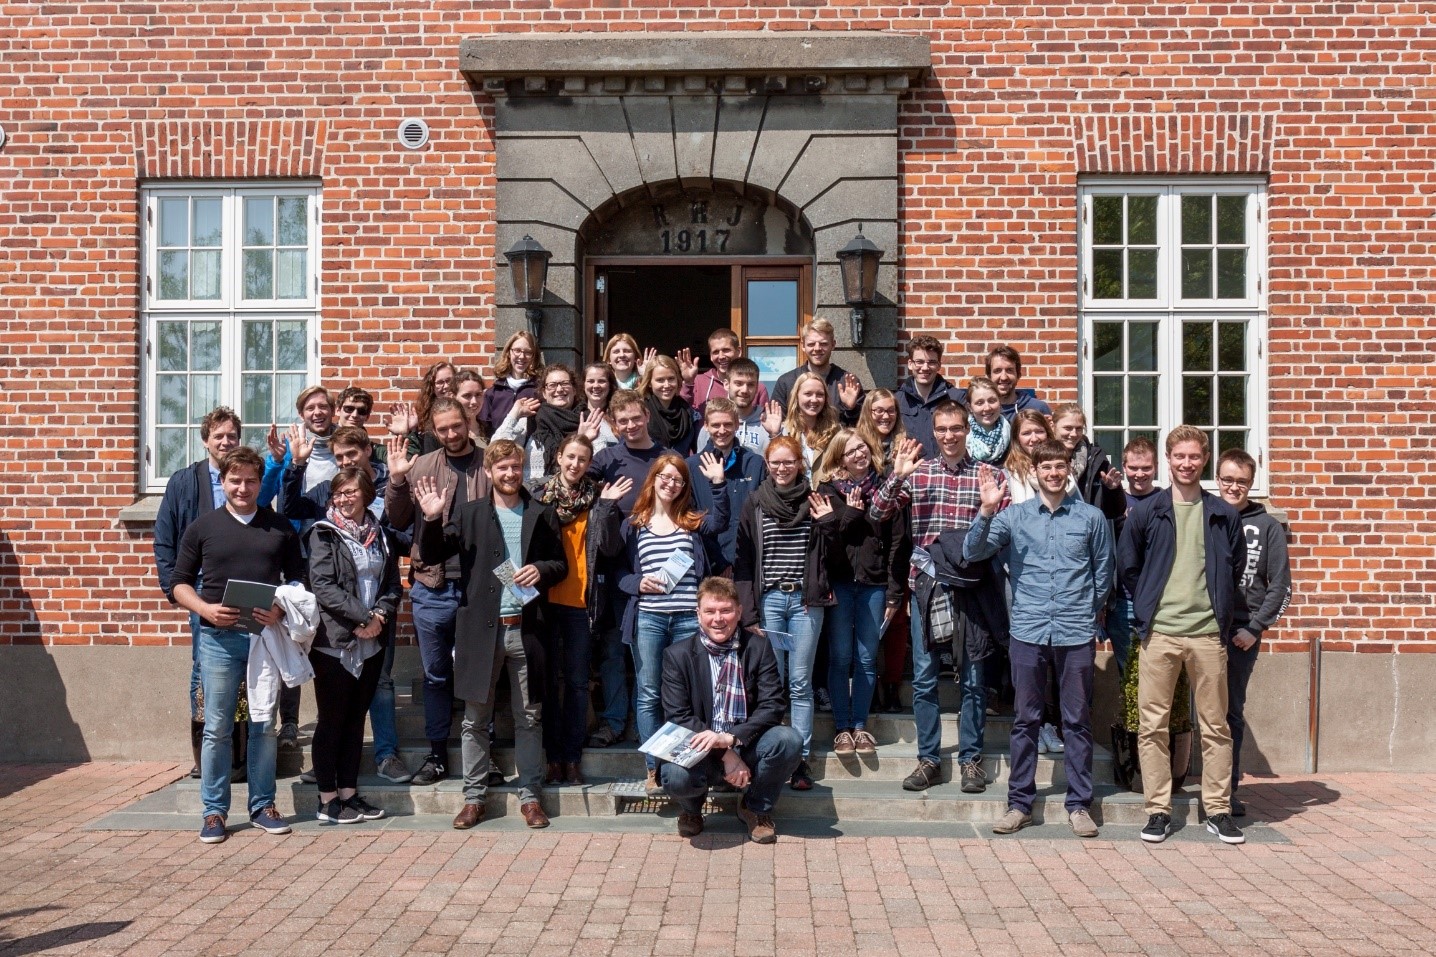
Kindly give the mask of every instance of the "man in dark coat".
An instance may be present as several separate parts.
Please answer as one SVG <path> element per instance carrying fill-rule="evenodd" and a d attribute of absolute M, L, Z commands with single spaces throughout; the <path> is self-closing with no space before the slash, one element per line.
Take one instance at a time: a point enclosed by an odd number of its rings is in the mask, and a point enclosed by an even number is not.
<path fill-rule="evenodd" d="M 664 651 L 661 694 L 665 720 L 694 732 L 689 749 L 709 752 L 691 768 L 666 762 L 661 770 L 664 789 L 681 807 L 678 823 L 679 836 L 694 837 L 703 831 L 702 807 L 710 784 L 721 780 L 746 791 L 736 811 L 755 843 L 771 843 L 777 838 L 771 815 L 783 785 L 790 779 L 802 756 L 802 737 L 796 730 L 781 723 L 786 711 L 785 688 L 770 641 L 739 631 L 740 607 L 735 585 L 726 578 L 709 577 L 700 584 L 697 599 L 700 632 L 694 637 L 672 645 Z"/>
<path fill-rule="evenodd" d="M 524 453 L 513 441 L 501 440 L 490 445 L 484 453 L 484 466 L 493 489 L 490 495 L 466 503 L 448 525 L 440 525 L 446 503 L 433 476 L 422 477 L 414 483 L 414 497 L 423 514 L 418 550 L 428 564 L 442 564 L 448 557 L 458 554 L 462 597 L 456 624 L 454 669 L 455 695 L 465 701 L 462 741 L 465 805 L 453 821 L 455 829 L 471 828 L 483 819 L 488 776 L 492 766 L 489 735 L 499 671 L 507 667 L 511 683 L 521 812 L 528 827 L 543 828 L 550 823 L 539 802 L 544 763 L 540 715 L 543 675 L 541 594 L 568 574 L 557 517 L 549 507 L 532 499 L 522 484 Z"/>

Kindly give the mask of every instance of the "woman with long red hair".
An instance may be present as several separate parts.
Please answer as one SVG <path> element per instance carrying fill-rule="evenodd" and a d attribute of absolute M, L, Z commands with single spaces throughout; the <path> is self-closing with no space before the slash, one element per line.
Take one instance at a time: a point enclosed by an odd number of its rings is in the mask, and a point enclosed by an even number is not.
<path fill-rule="evenodd" d="M 718 533 L 730 523 L 728 495 L 719 491 L 725 482 L 723 463 L 711 452 L 700 456 L 701 474 L 714 490 L 712 511 L 704 514 L 693 507 L 692 478 L 684 458 L 672 452 L 661 454 L 653 463 L 640 490 L 628 522 L 623 525 L 624 554 L 618 585 L 628 599 L 621 632 L 633 655 L 636 680 L 636 716 L 640 740 L 647 740 L 663 723 L 660 695 L 663 651 L 670 645 L 697 634 L 697 583 L 717 569 L 709 557 L 721 554 Z M 650 796 L 661 794 L 655 758 L 647 759 L 647 790 Z"/>

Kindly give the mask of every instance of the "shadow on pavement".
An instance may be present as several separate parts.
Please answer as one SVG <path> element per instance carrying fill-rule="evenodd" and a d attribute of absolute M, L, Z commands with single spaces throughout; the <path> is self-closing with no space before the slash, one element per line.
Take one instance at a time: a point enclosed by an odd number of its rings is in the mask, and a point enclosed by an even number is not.
<path fill-rule="evenodd" d="M 8 957 L 18 957 L 56 948 L 100 939 L 119 932 L 130 925 L 130 921 L 81 924 L 49 930 L 22 938 L 10 938 L 0 930 L 0 951 Z"/>

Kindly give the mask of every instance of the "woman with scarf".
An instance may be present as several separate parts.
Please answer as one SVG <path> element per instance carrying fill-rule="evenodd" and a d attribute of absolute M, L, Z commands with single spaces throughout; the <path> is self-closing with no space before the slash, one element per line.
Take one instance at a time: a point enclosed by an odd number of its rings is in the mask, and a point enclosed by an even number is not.
<path fill-rule="evenodd" d="M 811 468 L 840 427 L 838 413 L 831 403 L 826 382 L 822 377 L 805 371 L 794 382 L 787 414 L 781 433 L 798 439 L 806 470 Z"/>
<path fill-rule="evenodd" d="M 644 371 L 645 364 L 640 362 L 640 351 L 636 341 L 629 333 L 618 333 L 609 340 L 604 349 L 603 362 L 609 365 L 616 377 L 617 388 L 622 389 L 637 390 L 639 382 Z"/>
<path fill-rule="evenodd" d="M 791 435 L 774 436 L 764 454 L 769 476 L 751 493 L 743 507 L 738 530 L 734 577 L 741 601 L 744 627 L 770 637 L 790 695 L 792 727 L 803 736 L 803 760 L 793 774 L 789 785 L 797 790 L 808 790 L 814 784 L 806 761 L 811 752 L 814 704 L 812 673 L 826 608 L 835 604 L 827 573 L 827 554 L 836 541 L 837 525 L 832 504 L 809 486 L 799 441 Z"/>
<path fill-rule="evenodd" d="M 537 381 L 542 371 L 541 357 L 536 337 L 528 331 L 521 331 L 510 336 L 498 354 L 493 367 L 494 382 L 484 394 L 484 404 L 478 420 L 479 429 L 487 437 L 493 437 L 518 399 L 537 397 Z"/>
<path fill-rule="evenodd" d="M 875 688 L 877 650 L 884 626 L 901 608 L 911 548 L 905 513 L 900 511 L 879 522 L 869 518 L 868 508 L 881 477 L 873 465 L 875 449 L 855 430 L 843 429 L 834 437 L 815 472 L 819 495 L 831 502 L 837 517 L 837 542 L 828 555 L 828 573 L 835 601 L 825 620 L 829 657 L 828 687 L 832 698 L 836 734 L 833 750 L 837 755 L 874 754 L 877 742 L 865 727 Z"/>
<path fill-rule="evenodd" d="M 623 548 L 617 588 L 628 597 L 621 628 L 624 642 L 630 646 L 636 679 L 636 722 L 640 741 L 645 741 L 663 725 L 661 690 L 663 652 L 671 645 L 697 633 L 696 601 L 698 583 L 716 571 L 721 552 L 718 534 L 730 523 L 729 497 L 724 487 L 726 478 L 721 460 L 712 452 L 700 456 L 700 470 L 713 491 L 711 512 L 700 512 L 693 507 L 692 477 L 684 458 L 669 450 L 655 459 L 637 496 L 629 521 L 622 525 Z M 646 789 L 650 798 L 661 794 L 655 758 L 646 755 L 647 772 Z"/>
<path fill-rule="evenodd" d="M 385 622 L 393 620 L 402 593 L 397 556 L 391 549 L 386 535 L 369 509 L 377 492 L 366 468 L 352 466 L 341 469 L 331 481 L 327 513 L 308 531 L 308 583 L 317 601 L 321 624 L 308 657 L 315 672 L 314 686 L 318 715 L 312 746 L 314 773 L 319 793 L 318 820 L 332 825 L 384 818 L 386 812 L 366 802 L 357 791 L 365 718 L 379 682 L 383 661 Z"/>
<path fill-rule="evenodd" d="M 649 432 L 656 443 L 685 457 L 695 454 L 699 429 L 697 416 L 692 407 L 680 394 L 682 380 L 679 366 L 672 357 L 657 355 L 649 363 L 640 383 L 639 392 L 644 398 L 650 416 Z"/>
<path fill-rule="evenodd" d="M 586 475 L 594 453 L 590 438 L 576 433 L 565 436 L 556 447 L 557 472 L 540 487 L 534 497 L 556 511 L 569 575 L 547 592 L 549 630 L 544 637 L 548 682 L 542 718 L 547 765 L 545 784 L 585 784 L 581 768 L 583 749 L 588 734 L 589 684 L 593 633 L 606 616 L 609 591 L 596 576 L 599 557 L 614 557 L 621 546 L 620 529 L 621 515 L 615 502 L 633 488 L 627 476 L 602 487 Z"/>
<path fill-rule="evenodd" d="M 1002 462 L 1008 451 L 1011 436 L 1010 425 L 1001 413 L 1001 400 L 995 384 L 984 375 L 972 379 L 967 390 L 967 404 L 971 415 L 967 449 L 968 454 L 975 460 L 996 465 Z"/>
<path fill-rule="evenodd" d="M 562 363 L 544 368 L 541 380 L 540 397 L 518 398 L 493 436 L 494 440 L 509 439 L 525 451 L 524 483 L 535 490 L 556 472 L 559 446 L 567 435 L 581 433 L 593 441 L 603 421 L 603 413 L 587 411 L 579 400 L 574 372 Z"/>

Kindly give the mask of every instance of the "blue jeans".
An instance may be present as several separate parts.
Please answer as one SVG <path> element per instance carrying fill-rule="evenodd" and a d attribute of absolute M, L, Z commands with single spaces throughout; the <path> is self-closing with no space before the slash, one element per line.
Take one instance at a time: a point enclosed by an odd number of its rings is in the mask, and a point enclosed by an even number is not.
<path fill-rule="evenodd" d="M 1055 674 L 1058 686 L 1067 788 L 1065 807 L 1068 812 L 1089 808 L 1092 800 L 1092 765 L 1093 743 L 1090 722 L 1090 701 L 1095 659 L 1095 641 L 1073 646 L 1059 646 L 1031 644 L 1014 639 L 1008 645 L 1014 689 L 1014 720 L 1011 736 L 1011 767 L 1009 779 L 1008 805 L 1031 814 L 1036 794 L 1035 779 L 1038 751 L 1038 737 L 1051 676 Z"/>
<path fill-rule="evenodd" d="M 791 712 L 791 726 L 802 736 L 802 754 L 805 761 L 811 751 L 814 706 L 813 699 L 812 670 L 823 623 L 825 608 L 818 606 L 804 606 L 802 592 L 787 592 L 771 589 L 763 593 L 760 604 L 763 630 L 791 633 L 794 651 L 790 652 L 774 648 L 780 675 L 787 682 Z"/>
<path fill-rule="evenodd" d="M 246 632 L 201 625 L 198 652 L 205 706 L 205 725 L 201 756 L 201 796 L 204 816 L 215 814 L 227 817 L 230 808 L 231 740 L 240 684 L 245 680 L 251 636 Z M 248 803 L 250 816 L 275 803 L 276 789 L 277 727 L 274 720 L 263 722 L 250 721 L 247 759 Z"/>
<path fill-rule="evenodd" d="M 587 734 L 592 638 L 587 609 L 551 604 L 548 610 L 548 634 L 545 639 L 547 689 L 542 712 L 544 747 L 549 762 L 581 762 Z"/>
<path fill-rule="evenodd" d="M 626 648 L 619 625 L 615 624 L 601 632 L 599 642 L 600 661 L 598 665 L 602 702 L 600 719 L 621 737 L 627 724 L 629 711 L 633 706 L 632 694 L 628 685 Z"/>
<path fill-rule="evenodd" d="M 192 668 L 190 680 L 190 713 L 192 721 L 198 720 L 202 721 L 202 716 L 199 709 L 202 685 L 199 657 L 201 618 L 197 613 L 191 612 L 189 616 L 192 640 Z"/>
<path fill-rule="evenodd" d="M 1125 675 L 1128 657 L 1132 642 L 1132 603 L 1130 599 L 1123 598 L 1119 587 L 1107 603 L 1105 634 L 1111 644 L 1118 671 L 1119 688 Z"/>
<path fill-rule="evenodd" d="M 446 581 L 439 589 L 430 588 L 421 582 L 415 582 L 411 590 L 412 616 L 424 674 L 425 735 L 432 749 L 444 748 L 436 753 L 445 754 L 452 727 L 453 681 L 453 659 L 456 617 L 460 599 L 460 592 L 456 581 Z"/>
<path fill-rule="evenodd" d="M 941 744 L 941 728 L 938 689 L 938 649 L 929 650 L 925 646 L 925 617 L 915 595 L 910 605 L 913 664 L 913 705 L 917 731 L 919 759 L 939 763 Z M 965 647 L 960 650 L 961 662 L 956 661 L 960 649 L 953 647 L 953 652 L 962 694 L 960 707 L 959 762 L 964 764 L 979 760 L 984 746 L 987 689 L 983 674 L 983 661 L 971 659 Z"/>
<path fill-rule="evenodd" d="M 670 645 L 691 637 L 698 632 L 697 611 L 684 611 L 669 613 L 640 610 L 637 614 L 634 640 L 630 647 L 633 655 L 637 685 L 636 694 L 636 717 L 640 742 L 645 741 L 661 727 L 664 721 L 661 699 L 662 661 L 663 653 Z M 657 759 L 645 754 L 646 765 L 651 770 L 657 767 Z"/>
<path fill-rule="evenodd" d="M 375 764 L 381 763 L 389 757 L 397 757 L 398 743 L 395 710 L 395 695 L 392 671 L 395 654 L 395 621 L 386 621 L 384 638 L 386 645 L 383 653 L 382 668 L 368 712 L 373 735 Z"/>
<path fill-rule="evenodd" d="M 833 585 L 836 603 L 826 616 L 829 653 L 828 687 L 831 695 L 836 730 L 864 729 L 876 681 L 876 659 L 885 607 L 885 587 L 853 582 Z"/>
<path fill-rule="evenodd" d="M 791 777 L 801 759 L 801 739 L 793 728 L 778 724 L 764 732 L 755 744 L 742 747 L 738 753 L 750 769 L 751 778 L 743 800 L 748 809 L 760 814 L 771 813 L 783 786 Z M 662 771 L 662 783 L 669 796 L 686 812 L 700 814 L 710 786 L 723 780 L 722 752 L 715 752 L 691 769 L 665 762 Z"/>

